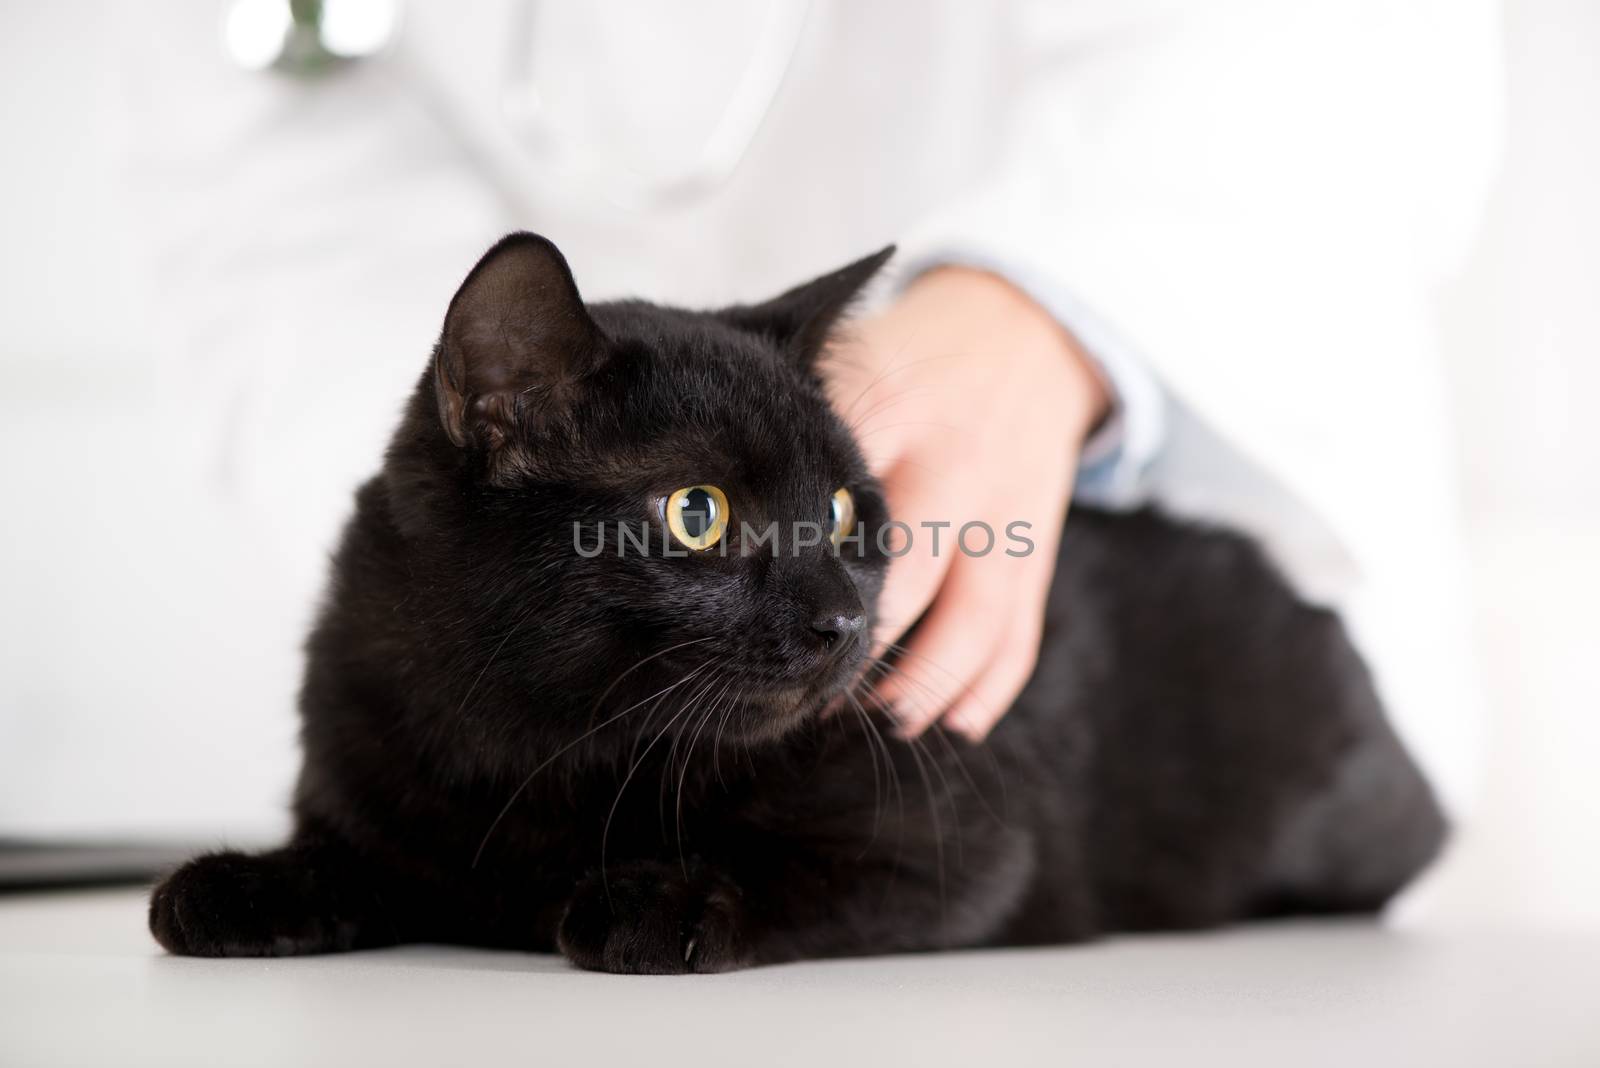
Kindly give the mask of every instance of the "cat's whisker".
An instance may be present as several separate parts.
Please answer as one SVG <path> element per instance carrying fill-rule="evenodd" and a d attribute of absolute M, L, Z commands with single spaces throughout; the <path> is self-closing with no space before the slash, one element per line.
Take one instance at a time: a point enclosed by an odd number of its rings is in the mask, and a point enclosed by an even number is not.
<path fill-rule="evenodd" d="M 455 711 L 455 717 L 459 718 L 484 678 L 507 644 L 524 622 L 531 616 L 538 605 L 538 601 L 534 601 L 518 615 L 494 649 L 482 668 L 472 682 Z"/>
<path fill-rule="evenodd" d="M 597 698 L 591 711 L 591 718 L 620 683 L 639 668 L 661 657 L 678 650 L 712 640 L 712 635 L 677 643 L 639 660 L 618 675 Z"/>
<path fill-rule="evenodd" d="M 1004 825 L 1007 821 L 1002 812 L 1009 812 L 1009 802 L 1004 773 L 994 753 L 986 741 L 972 742 L 971 748 L 981 750 L 1001 790 L 1001 811 L 997 811 L 967 765 L 959 750 L 950 740 L 946 732 L 942 730 L 929 731 L 938 739 L 987 813 L 997 824 Z M 898 667 L 879 658 L 873 658 L 868 668 L 882 671 L 885 677 L 892 674 L 927 697 L 934 708 L 948 707 L 947 698 L 922 680 Z M 872 683 L 864 678 L 864 683 L 870 687 Z"/>
<path fill-rule="evenodd" d="M 973 689 L 970 685 L 927 655 L 894 642 L 884 642 L 884 648 L 900 655 L 911 657 L 943 674 L 957 686 L 958 696 L 969 697 L 978 702 L 990 713 L 994 711 Z M 904 678 L 915 681 L 915 677 L 911 675 L 898 665 L 889 665 Z M 940 695 L 927 686 L 927 691 L 944 700 L 945 695 Z M 882 658 L 873 658 L 882 663 L 888 663 Z"/>
<path fill-rule="evenodd" d="M 948 707 L 949 701 L 945 695 L 934 689 L 932 685 L 898 665 L 879 657 L 871 657 L 868 670 L 874 667 L 884 672 L 886 678 L 891 673 L 924 693 L 937 707 Z M 1004 771 L 987 738 L 972 744 L 983 753 L 1000 788 L 1002 813 L 1010 813 L 1009 794 Z M 964 761 L 958 760 L 959 766 L 983 804 L 997 823 L 1004 824 L 1008 820 L 1000 813 L 996 813 L 982 790 L 978 787 Z M 890 642 L 885 646 L 898 652 L 911 655 L 955 678 L 953 674 L 930 658 L 907 649 L 903 646 Z M 955 755 L 953 744 L 941 734 L 941 738 Z"/>
<path fill-rule="evenodd" d="M 907 349 L 912 339 L 908 338 L 903 340 L 883 369 L 875 375 L 842 412 L 841 417 L 848 420 L 855 407 L 874 389 L 884 381 L 903 370 L 937 357 L 929 357 L 904 363 L 900 363 L 900 358 Z M 836 347 L 829 352 L 827 358 L 832 362 L 851 363 L 839 353 L 849 350 Z"/>
<path fill-rule="evenodd" d="M 951 804 L 951 821 L 953 826 L 956 856 L 958 867 L 965 868 L 965 860 L 963 832 L 959 809 L 959 798 L 954 789 L 940 762 L 927 744 L 923 735 L 910 739 L 913 749 L 922 751 L 939 780 Z M 942 732 L 936 730 L 931 732 L 942 737 Z"/>
<path fill-rule="evenodd" d="M 591 737 L 597 732 L 614 723 L 647 701 L 656 699 L 695 678 L 708 665 L 703 665 L 654 694 L 626 708 L 562 746 L 533 769 L 512 794 L 490 825 L 474 855 L 471 867 L 476 868 L 493 833 L 511 810 L 517 800 L 538 775 L 563 755 Z"/>
<path fill-rule="evenodd" d="M 953 809 L 957 801 L 956 795 L 941 765 L 931 750 L 927 748 L 921 736 L 903 739 L 908 743 L 921 749 L 940 778 L 947 795 L 951 800 Z M 939 729 L 931 732 L 941 739 L 947 747 L 952 757 L 960 766 L 960 761 L 949 741 Z M 876 689 L 869 679 L 863 678 L 863 682 L 874 695 L 878 697 Z M 959 839 L 960 827 L 958 821 L 956 828 L 958 837 L 957 844 L 958 851 L 962 847 Z M 968 774 L 968 780 L 976 792 L 977 787 Z"/>
<path fill-rule="evenodd" d="M 943 928 L 946 917 L 946 898 L 943 821 L 940 816 L 936 797 L 933 789 L 931 780 L 924 767 L 922 757 L 914 745 L 906 749 L 911 755 L 923 784 L 927 805 L 927 812 L 931 825 L 937 872 L 937 883 L 941 922 Z"/>
<path fill-rule="evenodd" d="M 686 702 L 668 721 L 630 765 L 610 808 L 602 831 L 600 858 L 600 868 L 602 887 L 609 903 L 610 897 L 606 863 L 610 829 L 622 799 L 637 770 L 652 750 L 691 706 Z M 718 661 L 712 675 L 726 662 L 725 658 Z"/>
<path fill-rule="evenodd" d="M 677 770 L 680 765 L 686 770 L 688 760 L 692 754 L 692 740 L 697 733 L 707 707 L 707 698 L 715 692 L 718 684 L 725 681 L 721 673 L 715 673 L 688 699 L 689 713 L 685 727 L 675 732 L 662 765 L 658 795 L 658 817 L 663 841 L 667 839 L 666 796 L 669 788 L 678 777 Z M 680 762 L 677 755 L 681 746 L 684 751 L 684 760 Z"/>
<path fill-rule="evenodd" d="M 641 744 L 648 735 L 659 717 L 664 711 L 677 707 L 684 707 L 681 703 L 676 705 L 666 696 L 662 696 L 652 702 L 646 713 L 644 722 L 638 726 L 629 749 L 628 759 L 630 763 L 638 758 Z M 701 666 L 709 666 L 713 663 L 720 667 L 721 660 Z M 685 695 L 679 693 L 680 702 Z"/>
<path fill-rule="evenodd" d="M 940 742 L 986 812 L 998 825 L 1004 826 L 1007 821 L 990 803 L 987 797 L 966 765 L 961 753 L 950 739 L 945 731 L 935 730 L 930 733 Z M 1002 808 L 1007 807 L 1004 791 L 1004 778 L 998 774 L 998 763 L 995 767 L 1002 789 Z M 994 760 L 993 754 L 989 752 L 990 760 Z"/>
<path fill-rule="evenodd" d="M 879 754 L 869 732 L 870 726 L 866 716 L 859 703 L 852 700 L 850 703 L 856 716 L 862 727 L 863 736 L 866 740 L 872 767 L 874 786 L 874 819 L 872 835 L 857 856 L 857 860 L 864 858 L 876 842 L 880 832 L 883 815 L 883 775 L 879 769 Z"/>
<path fill-rule="evenodd" d="M 928 763 L 938 777 L 951 806 L 951 813 L 954 824 L 957 859 L 959 865 L 965 867 L 964 844 L 959 816 L 959 802 L 955 791 L 936 756 L 920 737 L 903 738 L 908 745 L 928 795 L 930 816 L 938 849 L 941 888 L 943 884 L 943 854 L 942 847 L 944 832 L 933 796 L 931 780 L 924 767 L 922 758 L 926 757 Z M 869 679 L 864 677 L 862 682 L 882 706 L 882 699 Z M 935 733 L 951 750 L 952 758 L 960 763 L 944 734 L 936 729 Z M 981 799 L 981 792 L 968 774 L 967 779 Z M 992 811 L 985 801 L 985 808 Z"/>
<path fill-rule="evenodd" d="M 658 780 L 658 826 L 663 843 L 667 837 L 666 806 L 666 794 L 673 775 L 678 748 L 683 742 L 687 731 L 673 731 L 672 740 L 665 757 Z M 689 713 L 690 720 L 699 708 L 699 703 L 719 681 L 720 661 L 717 667 L 703 683 L 687 696 L 682 703 L 682 710 Z"/>
<path fill-rule="evenodd" d="M 865 386 L 841 413 L 841 418 L 848 421 L 856 406 L 874 390 L 890 378 L 913 368 L 935 361 L 962 359 L 963 353 L 937 352 L 909 361 L 900 358 L 915 341 L 915 330 L 912 335 L 903 340 L 883 369 Z M 827 354 L 826 359 L 849 366 L 860 366 L 840 353 L 846 351 L 836 347 Z"/>
<path fill-rule="evenodd" d="M 718 783 L 726 789 L 726 783 L 723 778 L 720 766 L 720 746 L 725 728 L 733 712 L 743 703 L 745 696 L 743 686 L 736 693 L 734 699 L 730 701 L 721 714 L 713 740 L 713 767 Z"/>
<path fill-rule="evenodd" d="M 696 726 L 687 748 L 678 778 L 674 826 L 681 867 L 685 878 L 689 876 L 683 848 L 683 791 L 694 749 L 703 731 L 718 710 L 720 704 L 728 692 L 734 681 L 734 673 L 730 672 L 722 687 L 711 700 Z"/>
<path fill-rule="evenodd" d="M 904 791 L 887 742 L 868 712 L 853 693 L 846 691 L 846 697 L 860 715 L 883 753 L 896 803 L 896 823 L 897 829 L 894 854 L 889 878 L 885 880 L 883 899 L 879 907 L 886 907 L 891 892 L 898 878 L 903 857 L 906 823 Z"/>
<path fill-rule="evenodd" d="M 879 426 L 857 433 L 857 440 L 862 441 L 871 436 L 888 430 L 912 426 L 922 426 L 938 428 L 957 436 L 962 433 L 961 428 L 945 422 L 925 420 L 906 420 L 900 422 Z"/>
<path fill-rule="evenodd" d="M 908 400 L 929 392 L 928 387 L 913 387 L 891 395 L 872 405 L 857 418 L 850 423 L 851 434 L 857 434 L 866 423 L 874 416 Z"/>

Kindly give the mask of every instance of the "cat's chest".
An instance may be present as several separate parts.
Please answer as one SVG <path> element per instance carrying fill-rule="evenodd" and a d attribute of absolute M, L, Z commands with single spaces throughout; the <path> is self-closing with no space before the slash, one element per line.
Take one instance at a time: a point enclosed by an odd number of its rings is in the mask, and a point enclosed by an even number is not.
<path fill-rule="evenodd" d="M 712 852 L 729 839 L 749 804 L 745 786 L 717 781 L 714 768 L 709 778 L 702 769 L 686 769 L 679 763 L 663 760 L 643 762 L 617 773 L 597 774 L 517 805 L 502 814 L 482 850 L 504 861 L 515 861 L 547 871 L 562 870 L 582 874 L 621 858 L 672 858 Z"/>

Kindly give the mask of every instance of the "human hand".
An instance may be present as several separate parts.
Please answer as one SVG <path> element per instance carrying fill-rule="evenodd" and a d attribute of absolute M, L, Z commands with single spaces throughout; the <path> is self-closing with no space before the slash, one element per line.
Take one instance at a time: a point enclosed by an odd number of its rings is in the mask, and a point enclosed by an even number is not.
<path fill-rule="evenodd" d="M 1006 712 L 1033 672 L 1040 643 L 1046 602 L 1081 445 L 1110 407 L 1107 390 L 1082 348 L 1045 310 L 997 275 L 962 267 L 942 267 L 921 276 L 884 313 L 863 322 L 831 355 L 824 372 L 834 407 L 853 428 L 869 465 L 885 486 L 890 516 L 912 528 L 910 551 L 892 562 L 878 610 L 877 653 L 893 646 L 900 656 L 896 670 L 873 685 L 909 738 L 937 722 L 977 742 Z M 1024 556 L 1007 556 L 1007 527 L 1021 521 L 1034 548 Z M 987 536 L 976 528 L 967 540 L 973 554 L 962 552 L 956 538 L 964 523 L 984 522 L 995 535 L 993 550 L 979 556 Z M 892 645 L 927 612 L 909 645 Z M 923 523 L 949 523 L 937 530 Z"/>

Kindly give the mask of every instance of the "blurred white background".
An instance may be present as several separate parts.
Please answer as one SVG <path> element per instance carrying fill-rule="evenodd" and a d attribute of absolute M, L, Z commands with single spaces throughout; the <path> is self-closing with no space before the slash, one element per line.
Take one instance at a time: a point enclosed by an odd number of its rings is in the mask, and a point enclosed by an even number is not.
<path fill-rule="evenodd" d="M 1489 911 L 1535 922 L 1600 922 L 1600 676 L 1594 664 L 1600 606 L 1600 194 L 1600 6 L 1583 0 L 1514 0 L 1504 9 L 1508 118 L 1503 168 L 1470 269 L 1440 302 L 1440 324 L 1452 382 L 1478 623 L 1478 645 L 1492 713 L 1484 797 L 1440 887 L 1463 912 Z"/>
<path fill-rule="evenodd" d="M 212 454 L 202 427 L 262 417 L 258 411 L 187 411 L 172 384 L 184 374 L 212 373 L 165 359 L 161 339 L 184 327 L 150 313 L 140 235 L 168 221 L 147 215 L 130 159 L 127 91 L 115 74 L 127 49 L 143 46 L 101 3 L 7 5 L 0 43 L 0 140 L 7 160 L 0 187 L 0 484 L 7 562 L 0 569 L 0 835 L 274 834 L 292 774 L 297 647 L 321 578 L 283 545 L 332 544 L 348 488 L 376 462 L 385 426 L 344 428 L 365 447 L 342 450 L 302 498 L 293 480 L 252 485 L 248 457 Z M 1593 665 L 1600 573 L 1600 71 L 1600 6 L 1583 0 L 1519 0 L 1505 11 L 1508 111 L 1504 164 L 1470 269 L 1439 301 L 1439 325 L 1451 375 L 1483 674 L 1493 715 L 1484 794 L 1451 858 L 1427 892 L 1443 916 L 1600 925 L 1600 773 L 1600 678 Z M 467 262 L 443 254 L 385 306 L 349 309 L 351 337 L 381 315 L 387 332 L 416 339 L 395 361 L 420 369 L 447 297 Z M 316 434 L 274 437 L 270 428 L 250 440 L 285 441 L 303 466 L 323 463 Z M 333 383 L 310 418 L 328 421 L 342 392 L 372 386 L 356 373 Z M 379 410 L 396 405 L 414 370 L 394 376 Z M 296 308 L 283 307 L 284 332 L 293 335 Z M 107 679 L 122 697 L 105 708 Z M 255 389 L 274 389 L 270 366 Z"/>

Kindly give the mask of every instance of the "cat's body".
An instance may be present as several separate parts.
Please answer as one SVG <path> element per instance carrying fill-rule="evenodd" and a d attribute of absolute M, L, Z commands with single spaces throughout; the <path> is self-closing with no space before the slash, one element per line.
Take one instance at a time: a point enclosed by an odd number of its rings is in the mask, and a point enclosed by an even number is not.
<path fill-rule="evenodd" d="M 818 956 L 1079 940 L 1112 931 L 1206 926 L 1282 912 L 1374 910 L 1430 860 L 1444 825 L 1428 788 L 1386 724 L 1366 672 L 1333 614 L 1301 604 L 1246 539 L 1141 514 L 1076 511 L 1066 527 L 1036 675 L 984 747 L 935 730 L 914 744 L 897 740 L 865 685 L 844 694 L 865 652 L 812 620 L 866 617 L 888 561 L 869 534 L 885 521 L 881 498 L 810 370 L 829 326 L 881 258 L 860 263 L 762 306 L 702 315 L 621 303 L 583 309 L 553 247 L 522 237 L 491 251 L 453 303 L 434 373 L 424 378 L 380 476 L 364 487 L 337 561 L 331 596 L 311 641 L 302 705 L 305 753 L 294 841 L 273 854 L 203 856 L 176 872 L 152 897 L 151 929 L 171 951 L 213 956 L 314 952 L 411 941 L 448 941 L 563 952 L 583 967 L 650 972 L 710 970 Z M 700 481 L 724 485 L 734 511 L 764 522 L 812 518 L 834 485 L 852 488 L 868 537 L 856 548 L 773 553 L 730 534 L 730 555 L 580 556 L 570 524 L 630 518 L 637 504 Z M 903 664 L 940 692 L 938 668 Z"/>

